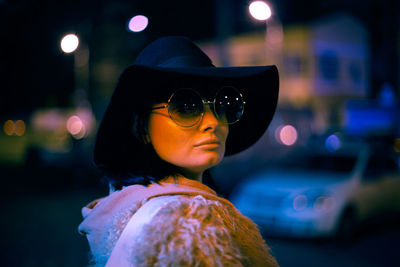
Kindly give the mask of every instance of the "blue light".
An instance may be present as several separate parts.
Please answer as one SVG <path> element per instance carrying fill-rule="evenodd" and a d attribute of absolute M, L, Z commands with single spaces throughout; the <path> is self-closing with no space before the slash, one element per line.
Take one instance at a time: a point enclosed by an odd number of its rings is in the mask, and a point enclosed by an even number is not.
<path fill-rule="evenodd" d="M 338 150 L 341 146 L 341 142 L 338 136 L 334 134 L 332 134 L 326 139 L 325 144 L 326 149 L 330 152 L 333 152 Z"/>

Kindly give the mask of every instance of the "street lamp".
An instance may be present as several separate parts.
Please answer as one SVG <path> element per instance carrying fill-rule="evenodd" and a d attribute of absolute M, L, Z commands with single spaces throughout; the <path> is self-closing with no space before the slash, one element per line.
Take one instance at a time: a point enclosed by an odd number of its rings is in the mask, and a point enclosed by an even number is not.
<path fill-rule="evenodd" d="M 60 43 L 61 49 L 64 53 L 71 53 L 75 51 L 78 48 L 79 44 L 79 38 L 74 34 L 66 34 L 62 39 Z"/>
<path fill-rule="evenodd" d="M 128 25 L 128 30 L 132 32 L 140 32 L 144 30 L 147 27 L 148 23 L 148 19 L 146 16 L 140 15 L 136 15 L 129 20 Z"/>
<path fill-rule="evenodd" d="M 254 1 L 249 4 L 249 12 L 252 17 L 257 20 L 265 21 L 265 50 L 267 55 L 267 59 L 271 59 L 271 57 L 279 57 L 281 53 L 281 50 L 283 38 L 283 32 L 281 23 L 277 16 L 272 11 L 271 7 L 267 2 L 263 1 Z"/>
<path fill-rule="evenodd" d="M 249 6 L 249 11 L 250 13 L 255 19 L 260 20 L 268 20 L 271 16 L 272 14 L 271 9 L 267 3 L 263 1 L 253 1 Z"/>
<path fill-rule="evenodd" d="M 62 51 L 67 54 L 73 54 L 74 89 L 73 87 L 74 97 L 74 103 L 76 110 L 76 115 L 71 116 L 68 120 L 66 126 L 69 133 L 76 139 L 80 139 L 87 136 L 94 121 L 90 104 L 87 100 L 87 91 L 89 88 L 89 48 L 84 43 L 78 48 L 80 44 L 78 36 L 74 34 L 67 34 L 61 39 L 60 46 Z"/>

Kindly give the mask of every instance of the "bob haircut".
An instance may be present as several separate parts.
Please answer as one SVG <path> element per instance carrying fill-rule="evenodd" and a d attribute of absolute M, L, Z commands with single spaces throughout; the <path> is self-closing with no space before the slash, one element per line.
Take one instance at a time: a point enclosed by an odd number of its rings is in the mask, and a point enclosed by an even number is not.
<path fill-rule="evenodd" d="M 138 184 L 147 186 L 153 183 L 157 183 L 166 177 L 179 175 L 181 172 L 180 168 L 167 162 L 159 157 L 151 143 L 145 142 L 148 135 L 148 123 L 150 114 L 154 105 L 166 102 L 171 91 L 167 90 L 167 92 L 151 99 L 143 99 L 141 109 L 132 112 L 130 124 L 131 132 L 130 134 L 131 142 L 135 144 L 135 150 L 130 152 L 128 157 L 124 157 L 130 159 L 130 164 L 124 164 L 123 166 L 119 164 L 97 165 L 103 173 L 109 184 L 116 190 L 120 190 L 124 186 Z M 206 170 L 203 176 L 203 183 L 215 190 L 217 189 L 210 172 Z"/>
<path fill-rule="evenodd" d="M 148 134 L 148 124 L 151 108 L 155 105 L 166 101 L 166 95 L 164 96 L 159 96 L 150 100 L 149 99 L 145 100 L 140 109 L 132 112 L 130 124 L 131 133 L 129 133 L 130 139 L 130 143 L 134 144 L 135 149 L 125 158 L 129 159 L 129 163 L 123 164 L 111 164 L 98 166 L 99 168 L 104 174 L 110 185 L 117 189 L 134 184 L 148 185 L 152 183 L 157 182 L 169 176 L 175 176 L 180 173 L 180 169 L 174 165 L 167 162 L 160 158 L 154 149 L 151 143 L 146 142 L 146 137 Z"/>

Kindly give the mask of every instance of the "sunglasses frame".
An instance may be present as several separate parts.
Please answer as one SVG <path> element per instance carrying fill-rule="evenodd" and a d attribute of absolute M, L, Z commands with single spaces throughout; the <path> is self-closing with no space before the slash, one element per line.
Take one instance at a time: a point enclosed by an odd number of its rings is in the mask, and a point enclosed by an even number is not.
<path fill-rule="evenodd" d="M 211 109 L 215 117 L 219 120 L 221 120 L 220 119 L 216 111 L 216 97 L 220 91 L 224 89 L 225 88 L 231 88 L 239 94 L 241 99 L 243 103 L 243 107 L 241 111 L 241 115 L 240 118 L 233 122 L 227 123 L 226 124 L 230 125 L 235 123 L 239 121 L 241 118 L 244 112 L 244 106 L 246 103 L 243 98 L 243 96 L 240 92 L 239 90 L 232 86 L 223 86 L 217 91 L 212 101 L 207 101 L 201 96 L 199 92 L 192 88 L 182 88 L 178 89 L 174 92 L 173 92 L 168 100 L 167 104 L 157 107 L 153 107 L 152 110 L 154 110 L 166 108 L 168 109 L 168 114 L 172 121 L 179 126 L 188 128 L 194 126 L 201 121 L 204 116 L 204 106 L 207 105 L 211 105 L 212 103 L 213 108 Z M 190 90 L 197 94 L 201 100 L 203 104 L 203 109 L 197 120 L 192 124 L 190 125 L 184 125 L 180 124 L 173 118 L 169 109 L 170 104 L 171 100 L 177 92 L 181 91 L 182 90 Z"/>

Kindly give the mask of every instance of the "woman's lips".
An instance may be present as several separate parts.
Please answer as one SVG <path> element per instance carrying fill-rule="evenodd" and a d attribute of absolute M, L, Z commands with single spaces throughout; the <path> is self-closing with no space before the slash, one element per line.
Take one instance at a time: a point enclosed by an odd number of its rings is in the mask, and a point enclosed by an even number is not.
<path fill-rule="evenodd" d="M 201 147 L 199 146 L 206 147 L 217 147 L 221 145 L 221 143 L 219 139 L 205 139 L 207 140 L 202 140 L 194 145 L 196 147 Z"/>

